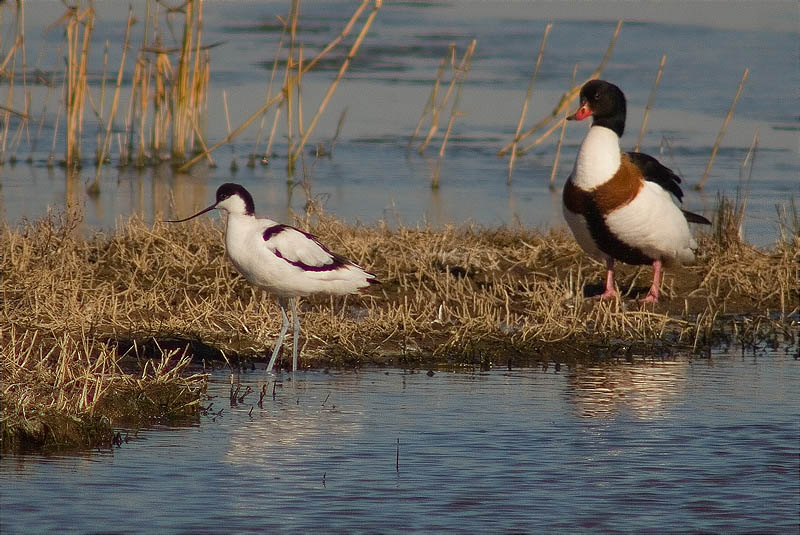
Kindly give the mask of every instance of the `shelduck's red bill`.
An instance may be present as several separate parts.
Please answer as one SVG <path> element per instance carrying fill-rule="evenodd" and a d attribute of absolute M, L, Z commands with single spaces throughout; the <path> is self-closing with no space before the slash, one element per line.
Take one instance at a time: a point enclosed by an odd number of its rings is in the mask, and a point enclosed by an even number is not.
<path fill-rule="evenodd" d="M 183 219 L 173 220 L 164 220 L 164 222 L 175 223 L 184 222 L 192 219 L 212 210 L 216 208 L 217 203 L 212 205 L 189 217 Z"/>
<path fill-rule="evenodd" d="M 567 117 L 567 120 L 574 120 L 581 121 L 593 114 L 592 111 L 587 102 L 584 101 L 576 111 L 571 115 Z"/>

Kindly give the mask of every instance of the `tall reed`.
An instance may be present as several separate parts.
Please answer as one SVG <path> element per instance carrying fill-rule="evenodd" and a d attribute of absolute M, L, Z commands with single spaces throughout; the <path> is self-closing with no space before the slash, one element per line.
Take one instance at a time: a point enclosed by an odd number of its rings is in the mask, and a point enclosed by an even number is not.
<path fill-rule="evenodd" d="M 115 88 L 111 106 L 106 122 L 101 145 L 99 146 L 97 168 L 91 190 L 96 192 L 99 191 L 99 181 L 101 169 L 110 148 L 112 128 L 118 105 L 128 47 L 129 46 L 131 29 L 134 23 L 133 12 L 130 7 L 126 27 L 125 36 L 123 42 L 122 53 L 119 68 L 117 74 Z"/>
<path fill-rule="evenodd" d="M 172 101 L 173 118 L 172 143 L 171 151 L 174 159 L 182 160 L 186 157 L 191 130 L 191 108 L 192 98 L 190 81 L 192 72 L 191 65 L 195 30 L 200 35 L 199 23 L 199 14 L 202 4 L 200 0 L 186 0 L 184 5 L 185 17 L 183 36 L 176 77 L 176 82 L 173 88 Z M 199 51 L 194 49 L 195 54 Z"/>
<path fill-rule="evenodd" d="M 749 68 L 746 68 L 739 83 L 736 93 L 724 120 L 713 147 L 712 152 L 702 177 L 698 184 L 696 185 L 696 189 L 701 190 L 704 186 L 708 178 L 716 155 L 720 145 L 734 112 L 736 104 L 740 96 L 746 79 L 747 79 L 749 72 Z"/>
<path fill-rule="evenodd" d="M 330 101 L 338 85 L 360 47 L 378 12 L 382 5 L 382 0 L 363 0 L 340 35 L 336 38 L 305 66 L 301 66 L 299 72 L 294 63 L 294 54 L 290 52 L 285 71 L 282 92 L 267 98 L 266 102 L 247 119 L 231 132 L 224 139 L 198 154 L 181 166 L 179 170 L 186 170 L 209 153 L 230 142 L 273 106 L 278 104 L 286 107 L 287 122 L 290 138 L 290 148 L 288 156 L 288 167 L 290 174 L 323 113 Z M 369 2 L 374 2 L 373 8 L 370 12 L 331 84 L 308 125 L 296 125 L 296 105 L 289 100 L 297 98 L 294 94 L 299 77 L 303 75 L 337 44 L 350 30 Z M 269 156 L 280 109 L 278 106 L 273 123 L 273 129 L 267 144 L 266 156 Z M 291 29 L 296 23 L 294 6 L 287 23 L 291 38 Z M 293 142 L 295 127 L 298 131 L 299 141 Z M 294 49 L 291 43 L 289 48 Z"/>
<path fill-rule="evenodd" d="M 666 59 L 666 55 L 663 55 L 658 69 L 657 74 L 646 105 L 640 130 L 634 150 L 638 152 L 645 132 L 650 110 L 653 104 L 658 86 L 662 75 Z"/>
<path fill-rule="evenodd" d="M 416 125 L 414 131 L 410 137 L 407 146 L 407 152 L 409 152 L 422 126 L 427 115 L 436 108 L 438 100 L 438 94 L 444 72 L 447 65 L 454 67 L 455 61 L 455 43 L 449 43 L 447 52 L 441 59 L 436 78 L 430 94 Z"/>
<path fill-rule="evenodd" d="M 568 109 L 564 108 L 564 115 L 560 121 L 561 127 L 561 131 L 557 145 L 550 177 L 549 182 L 549 187 L 550 191 L 556 191 L 555 182 L 555 178 L 557 173 L 566 126 L 566 120 Z M 570 83 L 570 87 L 574 86 L 575 79 L 576 79 L 578 64 L 576 63 L 573 68 Z"/>
<path fill-rule="evenodd" d="M 66 27 L 67 49 L 66 98 L 66 166 L 71 167 L 80 167 L 82 129 L 85 98 L 88 89 L 87 82 L 87 74 L 92 31 L 94 27 L 95 15 L 94 8 L 90 7 L 81 11 L 77 8 L 71 8 Z"/>
<path fill-rule="evenodd" d="M 620 32 L 623 22 L 621 19 L 617 24 L 606 51 L 601 61 L 595 69 L 583 83 L 574 86 L 568 91 L 564 93 L 552 111 L 533 126 L 518 136 L 514 136 L 512 140 L 498 151 L 498 156 L 504 156 L 513 146 L 545 126 L 562 113 L 579 94 L 581 88 L 585 82 L 598 77 L 603 71 L 612 54 L 615 44 Z M 547 132 L 538 139 L 536 143 L 529 145 L 523 152 L 528 150 L 548 137 L 559 125 L 555 125 L 550 127 Z"/>
<path fill-rule="evenodd" d="M 473 39 L 467 48 L 461 63 L 456 73 L 457 79 L 458 77 L 456 95 L 451 110 L 450 115 L 440 148 L 435 172 L 433 177 L 432 184 L 432 188 L 438 188 L 439 184 L 439 173 L 444 156 L 447 143 L 456 117 L 461 114 L 460 107 L 461 96 L 467 75 L 469 71 L 472 57 L 474 53 L 477 41 Z"/>
<path fill-rule="evenodd" d="M 546 44 L 547 38 L 552 27 L 552 24 L 547 24 L 542 39 L 539 51 L 531 79 L 528 85 L 525 97 L 516 130 L 509 160 L 507 183 L 510 184 L 513 171 L 513 167 L 516 157 L 517 140 L 519 140 L 522 127 L 532 95 L 534 84 L 536 80 L 542 60 Z"/>
<path fill-rule="evenodd" d="M 349 67 L 360 47 L 376 16 L 382 5 L 382 0 L 374 0 L 374 5 L 359 33 L 349 51 L 336 76 L 330 85 L 318 108 L 302 136 L 295 150 L 289 154 L 290 167 L 297 158 L 298 153 L 302 153 L 304 147 L 309 137 L 313 131 L 318 121 L 328 104 L 340 81 Z M 356 14 L 360 13 L 360 7 Z"/>

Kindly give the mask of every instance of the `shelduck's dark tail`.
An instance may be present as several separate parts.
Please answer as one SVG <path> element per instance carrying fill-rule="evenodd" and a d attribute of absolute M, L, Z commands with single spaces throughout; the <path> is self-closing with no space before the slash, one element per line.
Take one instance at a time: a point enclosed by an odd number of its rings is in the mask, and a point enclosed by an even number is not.
<path fill-rule="evenodd" d="M 710 225 L 712 224 L 710 220 L 701 215 L 697 214 L 684 210 L 682 211 L 687 221 L 691 223 Z"/>

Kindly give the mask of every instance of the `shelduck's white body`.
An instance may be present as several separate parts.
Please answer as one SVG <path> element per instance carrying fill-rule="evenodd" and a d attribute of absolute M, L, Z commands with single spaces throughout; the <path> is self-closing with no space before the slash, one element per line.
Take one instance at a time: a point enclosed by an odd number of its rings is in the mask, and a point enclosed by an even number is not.
<path fill-rule="evenodd" d="M 590 256 L 605 261 L 608 269 L 605 292 L 600 297 L 611 297 L 617 294 L 613 284 L 613 262 L 618 260 L 631 264 L 653 264 L 654 280 L 646 301 L 658 301 L 658 278 L 662 265 L 671 266 L 694 262 L 697 245 L 690 232 L 687 222 L 710 223 L 704 217 L 681 210 L 672 197 L 681 198 L 680 178 L 651 157 L 640 153 L 621 153 L 619 140 L 624 128 L 625 114 L 624 94 L 615 86 L 603 81 L 587 82 L 581 92 L 581 107 L 570 119 L 581 120 L 591 115 L 596 117 L 579 149 L 574 166 L 565 186 L 563 201 L 564 216 L 579 245 Z"/>

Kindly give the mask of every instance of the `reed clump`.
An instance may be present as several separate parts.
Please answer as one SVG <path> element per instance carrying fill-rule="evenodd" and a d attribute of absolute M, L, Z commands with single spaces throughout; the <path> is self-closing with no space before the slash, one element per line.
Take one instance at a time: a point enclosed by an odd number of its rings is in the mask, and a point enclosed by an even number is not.
<path fill-rule="evenodd" d="M 33 449 L 47 449 L 111 447 L 114 437 L 114 429 L 123 426 L 138 427 L 156 422 L 173 421 L 196 418 L 201 397 L 205 389 L 206 377 L 202 374 L 187 375 L 183 373 L 192 360 L 176 351 L 162 352 L 160 359 L 145 362 L 139 369 L 123 369 L 123 356 L 114 344 L 101 342 L 86 332 L 55 334 L 38 326 L 24 327 L 2 324 L 0 328 L 0 368 L 2 372 L 2 396 L 3 412 L 0 418 L 3 452 Z"/>
<path fill-rule="evenodd" d="M 362 0 L 341 32 L 313 57 L 303 58 L 303 46 L 297 33 L 300 1 L 290 0 L 288 17 L 277 17 L 283 24 L 282 36 L 276 47 L 264 105 L 233 129 L 229 125 L 227 137 L 215 144 L 207 143 L 207 122 L 211 73 L 211 50 L 225 43 L 205 43 L 203 0 L 188 0 L 175 7 L 156 0 L 148 0 L 135 11 L 131 5 L 122 43 L 98 42 L 95 36 L 96 14 L 93 1 L 78 0 L 44 31 L 63 30 L 63 42 L 57 50 L 46 50 L 29 72 L 25 49 L 24 2 L 8 5 L 0 2 L 0 22 L 7 11 L 15 18 L 11 47 L 0 52 L 0 78 L 8 79 L 9 91 L 0 106 L 0 164 L 8 159 L 15 161 L 22 134 L 26 132 L 31 150 L 31 162 L 44 124 L 52 126 L 52 146 L 48 166 L 55 166 L 57 141 L 64 132 L 64 156 L 60 163 L 72 170 L 84 165 L 84 135 L 90 130 L 95 131 L 95 177 L 87 189 L 92 196 L 100 193 L 100 177 L 105 164 L 115 161 L 120 167 L 157 165 L 164 161 L 187 168 L 202 158 L 214 167 L 211 151 L 231 142 L 257 119 L 263 118 L 251 160 L 254 164 L 267 112 L 274 107 L 273 126 L 261 161 L 268 163 L 281 108 L 286 116 L 290 176 L 317 124 L 365 38 L 382 5 L 382 0 Z M 327 91 L 307 124 L 303 121 L 302 78 L 352 33 L 356 35 Z M 27 78 L 62 93 L 61 104 L 48 113 L 49 91 L 45 103 L 31 101 Z M 14 99 L 14 82 L 19 73 L 23 81 L 24 105 Z M 108 65 L 109 50 L 121 45 L 119 65 Z M 93 72 L 92 65 L 101 46 L 103 50 L 103 72 Z M 38 118 L 40 127 L 31 142 L 28 121 Z M 280 58 L 285 66 L 282 80 L 275 79 Z M 287 50 L 284 44 L 284 35 L 291 35 Z M 11 123 L 17 123 L 16 135 L 9 130 Z M 363 17 L 361 29 L 353 31 Z"/>
<path fill-rule="evenodd" d="M 700 350 L 749 328 L 751 339 L 790 332 L 798 310 L 796 269 L 800 240 L 794 235 L 765 250 L 738 241 L 735 246 L 713 232 L 699 237 L 701 251 L 696 265 L 667 272 L 662 288 L 664 299 L 654 306 L 640 304 L 635 298 L 648 290 L 650 268 L 619 267 L 623 300 L 602 302 L 586 297 L 601 288 L 604 266 L 587 259 L 565 231 L 543 233 L 523 228 L 487 228 L 471 225 L 435 229 L 426 227 L 350 226 L 322 214 L 297 223 L 320 237 L 324 243 L 377 274 L 383 284 L 366 294 L 339 298 L 311 297 L 301 302 L 304 330 L 301 339 L 304 365 L 360 365 L 370 363 L 414 366 L 448 363 L 489 365 L 512 360 L 582 359 L 623 347 L 625 351 Z M 164 341 L 196 358 L 263 358 L 274 342 L 280 323 L 275 301 L 237 275 L 224 255 L 222 226 L 209 219 L 186 225 L 145 224 L 136 217 L 120 224 L 111 235 L 78 236 L 69 217 L 48 218 L 2 231 L 2 323 L 22 334 L 29 332 L 86 338 L 89 342 L 125 348 L 151 340 Z"/>

